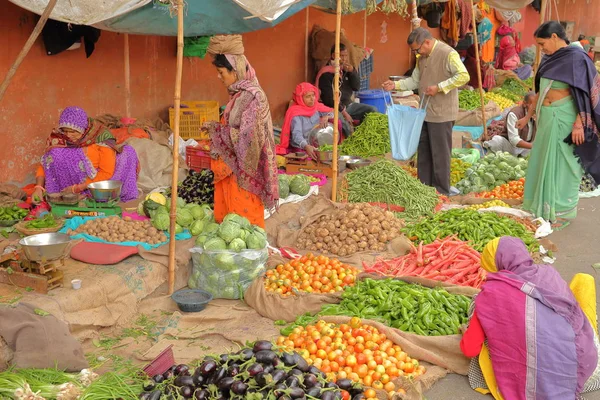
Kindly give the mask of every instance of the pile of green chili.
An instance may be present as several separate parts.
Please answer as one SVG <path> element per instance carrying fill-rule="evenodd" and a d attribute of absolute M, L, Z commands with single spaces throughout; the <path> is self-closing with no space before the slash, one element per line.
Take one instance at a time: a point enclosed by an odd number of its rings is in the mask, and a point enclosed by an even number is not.
<path fill-rule="evenodd" d="M 391 327 L 425 336 L 436 336 L 457 334 L 461 325 L 467 323 L 470 299 L 465 296 L 451 294 L 441 287 L 433 289 L 395 279 L 387 279 L 381 280 L 365 279 L 345 288 L 341 303 L 323 306 L 319 316 L 334 315 L 354 316 L 379 321 Z"/>
<path fill-rule="evenodd" d="M 347 155 L 356 156 L 364 158 L 383 155 L 391 152 L 391 145 L 389 133 L 388 119 L 387 115 L 378 113 L 367 114 L 361 125 L 357 127 L 353 134 L 340 145 L 340 154 Z"/>
<path fill-rule="evenodd" d="M 342 197 L 347 197 L 348 202 L 359 203 L 368 203 L 373 202 L 382 203 L 404 207 L 404 215 L 411 217 L 415 217 L 432 214 L 439 201 L 437 194 L 434 188 L 424 185 L 417 179 L 413 177 L 392 161 L 384 159 L 362 168 L 356 170 L 346 175 L 347 186 L 340 189 Z"/>

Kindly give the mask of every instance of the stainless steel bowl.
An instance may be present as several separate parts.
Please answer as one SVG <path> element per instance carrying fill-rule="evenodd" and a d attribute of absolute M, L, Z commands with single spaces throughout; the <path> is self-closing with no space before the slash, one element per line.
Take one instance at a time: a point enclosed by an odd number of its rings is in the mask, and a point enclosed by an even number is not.
<path fill-rule="evenodd" d="M 122 185 L 122 181 L 110 180 L 92 183 L 87 186 L 92 196 L 92 198 L 98 202 L 106 202 L 119 199 L 121 194 Z"/>
<path fill-rule="evenodd" d="M 354 159 L 347 161 L 347 164 L 348 168 L 353 169 L 359 168 L 370 165 L 371 161 L 367 159 L 356 158 L 358 159 Z"/>
<path fill-rule="evenodd" d="M 317 151 L 317 156 L 320 162 L 328 162 L 332 161 L 333 157 L 333 151 Z"/>
<path fill-rule="evenodd" d="M 66 256 L 65 251 L 71 240 L 70 235 L 59 233 L 46 233 L 29 236 L 24 238 L 19 241 L 25 256 L 29 261 L 46 262 L 56 260 Z"/>
<path fill-rule="evenodd" d="M 353 156 L 345 155 L 341 156 L 339 158 L 340 163 L 341 162 L 347 162 L 349 160 L 354 158 Z"/>

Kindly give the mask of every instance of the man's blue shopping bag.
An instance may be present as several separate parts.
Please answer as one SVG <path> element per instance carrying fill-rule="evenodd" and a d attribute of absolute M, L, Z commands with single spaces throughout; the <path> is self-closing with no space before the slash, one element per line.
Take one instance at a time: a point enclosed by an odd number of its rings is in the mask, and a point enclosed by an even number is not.
<path fill-rule="evenodd" d="M 387 111 L 392 153 L 392 157 L 397 160 L 408 160 L 416 153 L 418 146 L 422 128 L 426 114 L 426 111 L 429 100 L 429 98 L 424 107 L 417 109 L 406 106 L 393 104 L 388 106 Z"/>

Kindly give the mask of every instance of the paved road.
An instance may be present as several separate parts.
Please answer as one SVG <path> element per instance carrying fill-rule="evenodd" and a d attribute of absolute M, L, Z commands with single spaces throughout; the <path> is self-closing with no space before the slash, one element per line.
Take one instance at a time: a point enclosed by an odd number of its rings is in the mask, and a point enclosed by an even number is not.
<path fill-rule="evenodd" d="M 564 279 L 568 281 L 578 272 L 590 273 L 596 277 L 596 291 L 600 296 L 600 275 L 590 266 L 595 263 L 600 263 L 600 198 L 594 199 L 583 199 L 579 204 L 579 213 L 577 219 L 566 228 L 561 231 L 554 233 L 548 238 L 558 246 L 557 259 L 554 266 L 560 273 Z M 492 399 L 492 396 L 484 396 L 471 390 L 466 377 L 451 374 L 435 384 L 432 389 L 425 394 L 427 400 L 479 400 Z M 585 395 L 585 400 L 600 400 L 600 391 Z"/>

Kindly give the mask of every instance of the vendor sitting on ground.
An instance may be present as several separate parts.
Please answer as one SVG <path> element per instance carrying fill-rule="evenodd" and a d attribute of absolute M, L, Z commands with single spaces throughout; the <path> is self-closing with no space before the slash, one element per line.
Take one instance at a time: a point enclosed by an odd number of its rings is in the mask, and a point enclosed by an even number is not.
<path fill-rule="evenodd" d="M 495 136 L 488 140 L 484 141 L 483 146 L 488 149 L 494 152 L 508 152 L 515 156 L 520 156 L 525 157 L 531 150 L 536 133 L 536 128 L 535 121 L 531 120 L 521 129 L 517 129 L 517 122 L 526 116 L 530 108 L 535 106 L 535 93 L 529 92 L 524 97 L 523 104 L 515 107 L 511 109 L 505 118 L 503 130 L 501 134 Z"/>
<path fill-rule="evenodd" d="M 367 113 L 378 112 L 375 106 L 353 102 L 353 93 L 360 90 L 360 77 L 357 71 L 350 63 L 350 57 L 348 49 L 342 44 L 340 44 L 340 99 L 339 110 L 342 114 L 341 118 L 343 127 L 343 132 L 346 137 L 352 133 L 353 129 L 353 121 L 357 120 L 362 123 Z M 333 85 L 335 70 L 333 65 L 335 58 L 335 47 L 331 48 L 331 61 L 318 72 L 316 79 L 316 85 L 320 91 L 322 102 L 328 107 L 333 108 L 334 104 L 334 94 Z"/>
<path fill-rule="evenodd" d="M 598 345 L 595 288 L 594 278 L 587 274 L 577 274 L 569 286 L 551 265 L 535 265 L 526 246 L 520 239 L 513 237 L 501 237 L 489 242 L 482 253 L 481 264 L 488 274 L 479 294 L 474 298 L 471 308 L 469 325 L 460 343 L 461 350 L 468 357 L 473 357 L 469 371 L 469 382 L 472 388 L 480 393 L 491 394 L 496 400 L 557 399 L 577 399 L 580 394 L 599 389 Z"/>
<path fill-rule="evenodd" d="M 504 36 L 500 42 L 500 47 L 495 64 L 495 68 L 513 72 L 522 80 L 530 78 L 532 74 L 532 69 L 531 65 L 523 65 L 516 48 L 514 39 L 510 36 Z"/>
<path fill-rule="evenodd" d="M 78 107 L 67 107 L 60 115 L 58 129 L 53 131 L 47 141 L 46 149 L 36 173 L 36 185 L 32 198 L 36 202 L 42 199 L 44 192 L 52 194 L 61 192 L 74 193 L 86 192 L 90 183 L 108 180 L 122 181 L 121 200 L 125 202 L 137 198 L 138 194 L 137 184 L 138 160 L 137 155 L 133 147 L 126 145 L 117 145 L 114 137 L 107 128 L 93 119 L 89 118 L 84 110 Z"/>
<path fill-rule="evenodd" d="M 288 152 L 305 151 L 309 157 L 316 159 L 316 148 L 308 143 L 308 135 L 317 125 L 325 129 L 329 124 L 329 119 L 333 117 L 333 110 L 318 101 L 319 99 L 318 89 L 313 85 L 307 82 L 298 84 L 293 94 L 293 103 L 286 112 L 285 119 L 281 133 L 280 144 L 276 147 L 277 154 L 287 154 Z"/>

